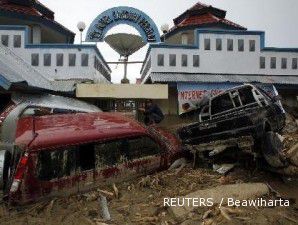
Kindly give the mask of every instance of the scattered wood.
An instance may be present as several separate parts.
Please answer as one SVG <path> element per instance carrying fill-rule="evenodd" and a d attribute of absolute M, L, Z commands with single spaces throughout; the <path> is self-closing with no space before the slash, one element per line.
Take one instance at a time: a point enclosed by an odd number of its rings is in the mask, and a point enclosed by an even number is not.
<path fill-rule="evenodd" d="M 203 214 L 202 219 L 204 220 L 208 218 L 212 212 L 211 208 L 210 210 L 207 211 Z"/>
<path fill-rule="evenodd" d="M 296 219 L 292 218 L 285 214 L 281 213 L 280 214 L 281 216 L 290 221 L 296 224 L 298 224 L 298 221 Z"/>
<path fill-rule="evenodd" d="M 225 208 L 221 207 L 220 210 L 221 215 L 226 219 L 230 221 L 232 220 L 230 216 L 228 214 L 227 210 Z"/>
<path fill-rule="evenodd" d="M 104 190 L 99 189 L 97 190 L 100 194 L 101 195 L 102 195 L 106 197 L 113 198 L 114 197 L 114 193 Z"/>
<path fill-rule="evenodd" d="M 113 188 L 116 200 L 117 199 L 119 198 L 119 191 L 114 182 L 113 184 Z"/>
<path fill-rule="evenodd" d="M 101 211 L 101 215 L 104 220 L 107 221 L 111 220 L 111 217 L 109 211 L 107 202 L 107 198 L 105 196 L 101 195 L 100 194 L 99 201 Z"/>

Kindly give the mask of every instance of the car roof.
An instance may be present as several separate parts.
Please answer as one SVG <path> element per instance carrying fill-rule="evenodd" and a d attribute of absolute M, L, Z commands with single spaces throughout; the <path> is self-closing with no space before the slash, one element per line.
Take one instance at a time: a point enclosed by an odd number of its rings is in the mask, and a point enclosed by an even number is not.
<path fill-rule="evenodd" d="M 95 113 L 82 113 L 72 114 L 52 115 L 37 117 L 29 117 L 21 118 L 18 123 L 18 127 L 16 137 L 16 144 L 21 147 L 27 146 L 31 150 L 35 150 L 49 148 L 55 148 L 70 145 L 88 143 L 96 141 L 105 141 L 127 137 L 140 136 L 147 134 L 147 129 L 134 120 L 116 113 L 106 113 L 99 112 Z"/>
<path fill-rule="evenodd" d="M 228 93 L 232 91 L 241 89 L 247 87 L 256 88 L 254 85 L 250 84 L 244 84 L 242 85 L 241 85 L 231 88 L 228 89 L 210 98 L 210 100 L 212 100 L 218 97 Z"/>

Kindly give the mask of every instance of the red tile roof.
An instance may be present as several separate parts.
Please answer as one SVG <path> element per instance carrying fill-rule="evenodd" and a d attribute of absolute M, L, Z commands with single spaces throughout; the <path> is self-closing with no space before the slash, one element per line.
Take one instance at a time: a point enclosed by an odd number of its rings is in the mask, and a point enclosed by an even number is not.
<path fill-rule="evenodd" d="M 31 6 L 26 6 L 13 3 L 7 0 L 0 0 L 0 10 L 8 11 L 12 12 L 19 13 L 31 16 L 46 16 L 39 12 L 33 5 Z M 50 19 L 54 19 L 52 18 L 47 18 Z"/>
<path fill-rule="evenodd" d="M 220 18 L 210 13 L 205 13 L 207 14 L 197 15 L 186 18 L 175 27 L 179 27 L 196 26 L 207 24 L 211 24 L 218 23 L 224 24 L 235 27 L 236 28 L 245 29 L 245 28 L 239 25 L 224 18 Z"/>

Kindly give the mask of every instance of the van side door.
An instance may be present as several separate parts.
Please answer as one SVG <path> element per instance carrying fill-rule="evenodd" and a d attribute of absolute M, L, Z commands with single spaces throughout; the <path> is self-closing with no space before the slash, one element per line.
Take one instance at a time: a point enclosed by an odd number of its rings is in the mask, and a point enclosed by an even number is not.
<path fill-rule="evenodd" d="M 64 147 L 59 149 L 51 150 L 43 150 L 39 151 L 34 154 L 33 158 L 36 158 L 35 163 L 35 171 L 29 171 L 28 174 L 35 174 L 34 178 L 36 186 L 33 188 L 36 190 L 29 190 L 33 193 L 39 190 L 39 193 L 35 193 L 40 197 L 63 196 L 73 194 L 78 192 L 78 184 L 76 166 L 76 151 L 75 147 Z M 29 189 L 34 187 L 31 185 L 27 187 Z"/>

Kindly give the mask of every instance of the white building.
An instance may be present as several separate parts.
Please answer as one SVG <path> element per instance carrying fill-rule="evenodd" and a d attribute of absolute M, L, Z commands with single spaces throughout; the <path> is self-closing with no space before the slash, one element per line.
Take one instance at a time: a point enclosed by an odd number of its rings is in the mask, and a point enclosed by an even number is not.
<path fill-rule="evenodd" d="M 49 9 L 36 0 L 0 0 L 0 45 L 2 56 L 7 55 L 8 58 L 0 57 L 0 64 L 6 66 L 0 66 L 0 99 L 9 99 L 8 94 L 15 89 L 18 89 L 16 81 L 20 82 L 22 80 L 28 84 L 28 91 L 35 89 L 53 92 L 65 92 L 67 90 L 73 94 L 77 83 L 111 83 L 111 71 L 101 54 L 96 45 L 79 45 L 73 44 L 75 34 L 54 20 L 54 13 Z M 13 59 L 18 61 L 22 61 L 22 65 L 29 67 L 38 74 L 42 75 L 47 81 L 41 83 L 35 82 L 31 82 L 32 77 L 21 74 L 19 70 L 15 69 Z M 47 82 L 51 83 L 55 87 L 42 86 Z M 68 88 L 72 83 L 72 89 Z"/>
<path fill-rule="evenodd" d="M 170 114 L 180 114 L 198 106 L 198 104 L 203 98 L 206 93 L 216 93 L 229 87 L 239 85 L 245 83 L 255 83 L 260 84 L 269 89 L 274 85 L 282 96 L 287 100 L 284 102 L 290 106 L 298 107 L 297 101 L 298 81 L 298 49 L 288 48 L 278 48 L 266 47 L 265 42 L 265 33 L 262 31 L 249 31 L 245 28 L 224 18 L 227 12 L 201 3 L 197 4 L 185 12 L 173 21 L 175 26 L 166 33 L 163 37 L 164 43 L 150 45 L 141 72 L 142 83 L 165 83 L 169 84 L 170 100 L 162 102 L 165 113 Z"/>

